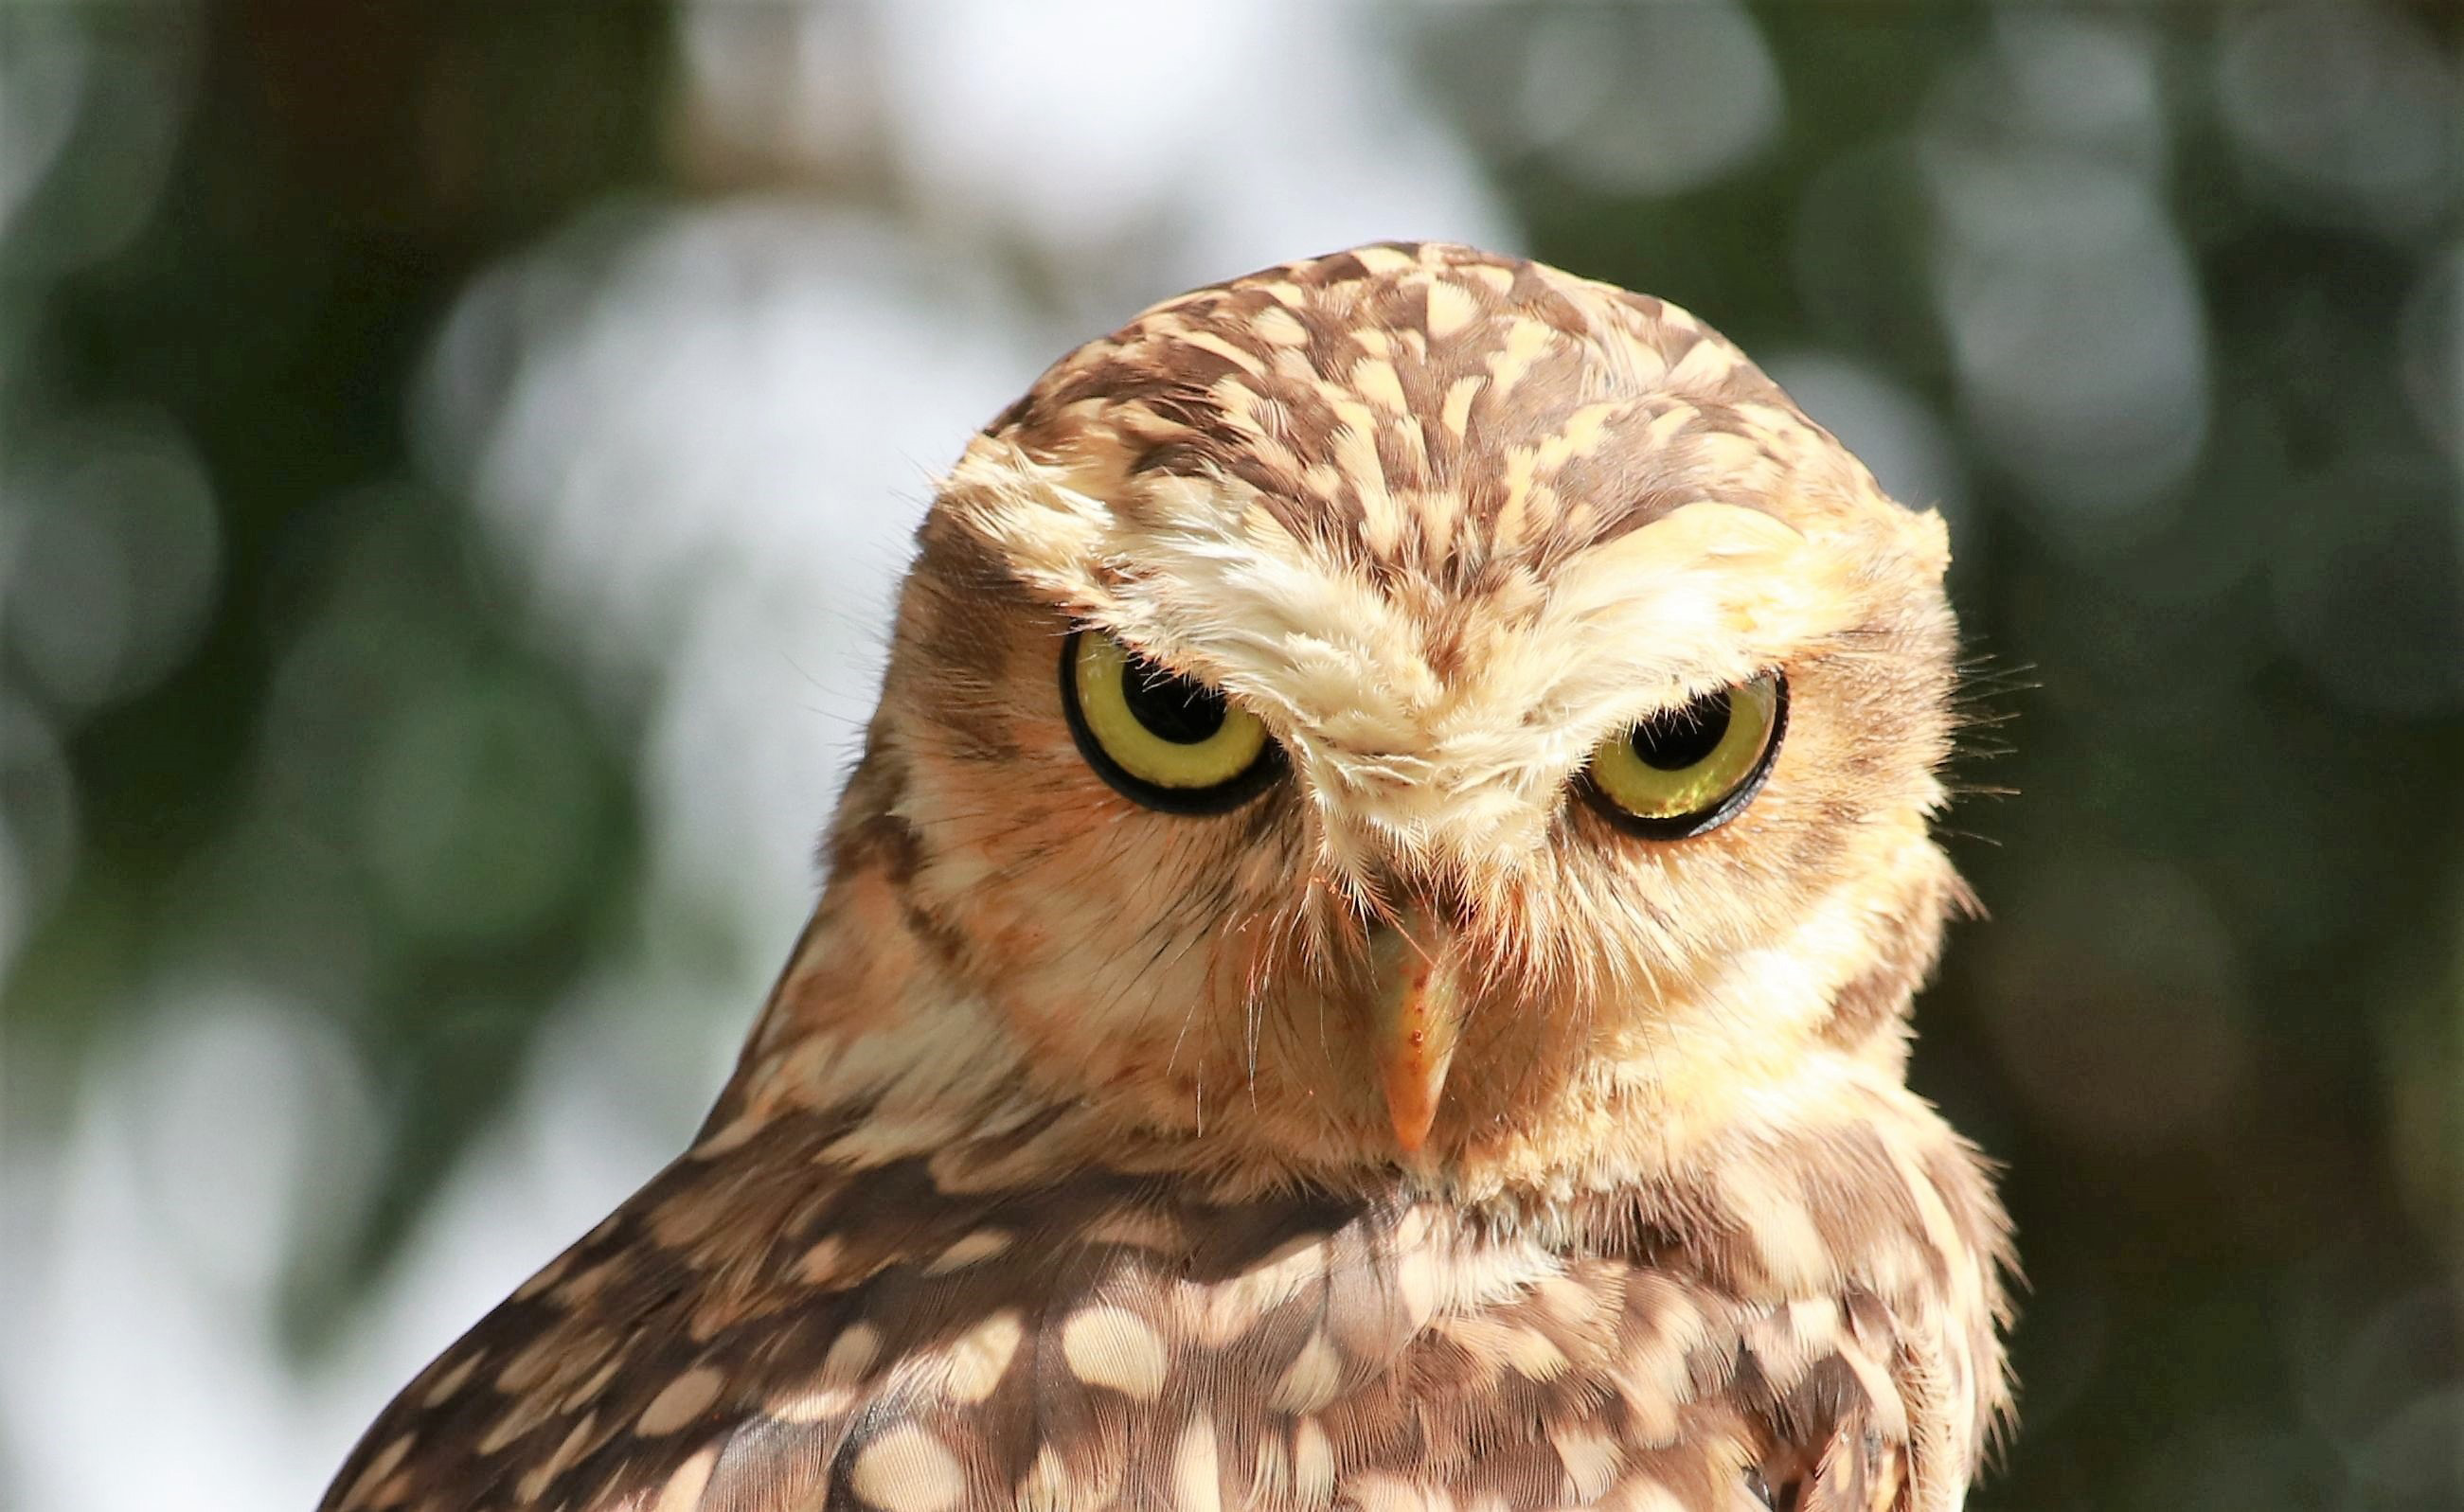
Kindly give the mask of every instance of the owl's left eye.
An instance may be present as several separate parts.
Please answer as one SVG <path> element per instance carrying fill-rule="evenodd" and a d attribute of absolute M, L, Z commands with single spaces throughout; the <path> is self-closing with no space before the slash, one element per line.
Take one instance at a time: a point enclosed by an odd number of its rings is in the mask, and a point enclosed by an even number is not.
<path fill-rule="evenodd" d="M 1766 778 L 1786 727 L 1787 684 L 1775 670 L 1736 685 L 1702 694 L 1684 705 L 1652 715 L 1600 742 L 1584 772 L 1580 786 L 1595 807 L 1628 832 L 1658 840 L 1686 839 L 1719 827 L 1744 809 Z"/>
<path fill-rule="evenodd" d="M 1064 646 L 1061 680 L 1064 706 L 1073 736 L 1086 760 L 1117 790 L 1151 808 L 1190 814 L 1221 813 L 1247 801 L 1270 783 L 1281 768 L 1281 752 L 1256 717 L 1232 706 L 1221 691 L 1162 667 L 1099 631 L 1073 632 Z"/>

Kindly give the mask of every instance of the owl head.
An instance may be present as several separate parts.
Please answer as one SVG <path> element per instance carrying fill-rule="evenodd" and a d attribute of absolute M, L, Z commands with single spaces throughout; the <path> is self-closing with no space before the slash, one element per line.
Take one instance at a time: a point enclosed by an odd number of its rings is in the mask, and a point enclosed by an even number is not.
<path fill-rule="evenodd" d="M 760 1050 L 802 1023 L 894 1026 L 949 1078 L 1003 1077 L 1136 1141 L 1183 1140 L 1221 1167 L 1328 1180 L 1398 1168 L 1455 1182 L 1612 1183 L 1713 1135 L 1760 1099 L 1812 1097 L 1860 1067 L 1897 1072 L 1907 997 L 1929 964 L 1959 885 L 1927 833 L 1949 735 L 1954 640 L 1940 519 L 1903 508 L 1731 344 L 1671 304 L 1456 245 L 1379 245 L 1269 270 L 1173 299 L 1062 360 L 971 443 L 933 504 L 903 598 L 882 702 L 838 824 L 837 932 L 875 942 L 784 981 Z"/>

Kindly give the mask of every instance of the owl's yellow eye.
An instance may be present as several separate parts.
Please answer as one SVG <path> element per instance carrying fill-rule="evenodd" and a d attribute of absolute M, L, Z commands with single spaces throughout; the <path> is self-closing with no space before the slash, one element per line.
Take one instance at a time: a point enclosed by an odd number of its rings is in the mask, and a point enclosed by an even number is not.
<path fill-rule="evenodd" d="M 1774 671 L 1735 686 L 1705 693 L 1678 708 L 1655 714 L 1603 741 L 1595 750 L 1583 777 L 1583 789 L 1597 808 L 1627 831 L 1654 839 L 1679 839 L 1705 833 L 1733 818 L 1750 800 L 1767 776 L 1786 725 L 1787 690 L 1784 677 Z"/>
<path fill-rule="evenodd" d="M 1115 789 L 1151 807 L 1183 813 L 1217 813 L 1238 806 L 1263 790 L 1280 771 L 1280 751 L 1255 716 L 1231 706 L 1221 691 L 1170 670 L 1130 650 L 1101 631 L 1080 631 L 1070 636 L 1063 652 L 1062 691 L 1070 728 L 1083 756 Z"/>

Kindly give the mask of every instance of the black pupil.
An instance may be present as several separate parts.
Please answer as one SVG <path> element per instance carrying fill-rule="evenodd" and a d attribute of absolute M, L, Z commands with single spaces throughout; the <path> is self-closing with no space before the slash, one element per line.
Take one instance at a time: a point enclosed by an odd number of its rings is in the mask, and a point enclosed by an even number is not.
<path fill-rule="evenodd" d="M 1682 708 L 1660 714 L 1636 725 L 1629 738 L 1639 760 L 1654 769 L 1673 772 L 1687 769 L 1704 761 L 1717 749 L 1727 733 L 1731 716 L 1730 697 L 1725 690 L 1699 697 Z"/>
<path fill-rule="evenodd" d="M 1133 658 L 1124 673 L 1124 696 L 1129 709 L 1141 725 L 1157 737 L 1176 744 L 1192 745 L 1202 743 L 1221 730 L 1228 711 L 1221 693 L 1142 659 Z"/>

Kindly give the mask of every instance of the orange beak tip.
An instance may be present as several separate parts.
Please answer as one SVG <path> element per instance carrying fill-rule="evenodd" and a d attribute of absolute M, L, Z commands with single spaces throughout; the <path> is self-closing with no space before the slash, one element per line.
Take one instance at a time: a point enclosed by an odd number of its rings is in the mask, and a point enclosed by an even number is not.
<path fill-rule="evenodd" d="M 1418 1154 L 1425 1145 L 1435 1118 L 1435 1099 L 1421 1090 L 1390 1083 L 1387 1099 L 1390 1123 L 1399 1149 L 1406 1156 Z"/>
<path fill-rule="evenodd" d="M 1428 994 L 1414 991 L 1383 1048 L 1380 1069 L 1386 1112 L 1397 1142 L 1405 1155 L 1417 1154 L 1425 1145 L 1437 1115 L 1453 1053 L 1454 1026 L 1450 1021 L 1432 1020 L 1429 1011 L 1434 1005 Z"/>
<path fill-rule="evenodd" d="M 1460 989 L 1439 948 L 1415 935 L 1426 932 L 1399 929 L 1389 936 L 1380 972 L 1391 985 L 1381 994 L 1377 1011 L 1375 1062 L 1389 1125 L 1401 1153 L 1410 1158 L 1424 1150 L 1432 1129 L 1458 1039 L 1462 1007 Z"/>

